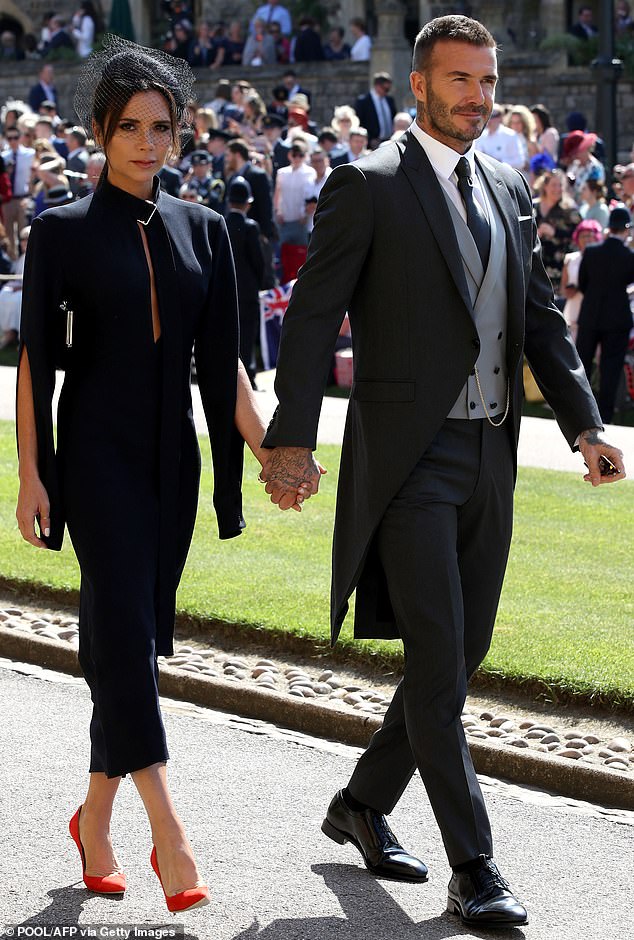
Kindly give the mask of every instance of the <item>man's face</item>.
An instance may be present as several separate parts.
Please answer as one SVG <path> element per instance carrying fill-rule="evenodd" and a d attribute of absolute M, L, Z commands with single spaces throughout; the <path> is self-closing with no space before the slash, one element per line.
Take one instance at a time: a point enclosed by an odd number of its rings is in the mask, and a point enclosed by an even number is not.
<path fill-rule="evenodd" d="M 42 68 L 40 75 L 41 79 L 45 84 L 50 85 L 52 84 L 54 77 L 54 71 L 52 66 L 47 65 Z"/>
<path fill-rule="evenodd" d="M 20 139 L 20 131 L 16 128 L 11 128 L 5 133 L 5 138 L 8 143 L 9 147 L 15 152 L 17 151 L 19 145 Z"/>
<path fill-rule="evenodd" d="M 376 93 L 381 97 L 388 95 L 391 89 L 391 83 L 389 82 L 382 81 L 376 83 L 375 88 Z"/>
<path fill-rule="evenodd" d="M 230 150 L 227 150 L 225 156 L 225 169 L 232 173 L 237 172 L 241 165 L 241 160 L 240 155 Z"/>
<path fill-rule="evenodd" d="M 224 139 L 217 137 L 213 137 L 208 140 L 207 145 L 207 151 L 213 156 L 219 156 L 223 154 L 225 150 L 226 143 Z"/>
<path fill-rule="evenodd" d="M 355 156 L 361 153 L 367 142 L 367 138 L 363 135 L 352 132 L 349 139 L 349 146 L 350 150 Z"/>
<path fill-rule="evenodd" d="M 583 25 L 588 26 L 592 25 L 593 19 L 593 12 L 591 8 L 584 7 L 580 10 L 579 15 L 579 20 Z"/>
<path fill-rule="evenodd" d="M 52 132 L 52 127 L 47 123 L 41 123 L 37 122 L 35 127 L 36 138 L 41 138 L 47 140 L 51 138 Z"/>
<path fill-rule="evenodd" d="M 626 168 L 626 169 L 621 178 L 621 182 L 623 191 L 626 196 L 630 197 L 634 196 L 634 166 Z"/>
<path fill-rule="evenodd" d="M 418 102 L 417 120 L 422 129 L 441 142 L 460 153 L 466 152 L 472 142 L 482 134 L 492 111 L 497 80 L 497 66 L 495 48 L 450 40 L 442 40 L 435 44 L 426 74 L 416 71 L 411 73 L 410 80 L 412 91 Z"/>
<path fill-rule="evenodd" d="M 311 165 L 320 180 L 323 177 L 327 164 L 328 157 L 323 153 L 315 153 L 311 155 Z"/>

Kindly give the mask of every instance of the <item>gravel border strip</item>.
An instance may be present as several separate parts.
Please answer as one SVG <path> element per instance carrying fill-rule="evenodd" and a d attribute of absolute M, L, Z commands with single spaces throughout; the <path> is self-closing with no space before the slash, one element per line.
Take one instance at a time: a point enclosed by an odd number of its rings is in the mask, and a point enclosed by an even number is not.
<path fill-rule="evenodd" d="M 381 724 L 381 717 L 335 710 L 312 699 L 295 698 L 269 689 L 255 687 L 217 677 L 196 674 L 160 665 L 160 694 L 207 707 L 258 718 L 319 737 L 325 737 L 356 746 L 365 746 L 371 735 Z M 632 778 L 607 768 L 554 759 L 547 754 L 511 748 L 470 738 L 469 745 L 477 772 L 547 789 L 575 798 L 634 811 L 634 784 Z M 76 675 L 81 675 L 76 650 L 65 642 L 5 627 L 0 624 L 0 655 Z"/>

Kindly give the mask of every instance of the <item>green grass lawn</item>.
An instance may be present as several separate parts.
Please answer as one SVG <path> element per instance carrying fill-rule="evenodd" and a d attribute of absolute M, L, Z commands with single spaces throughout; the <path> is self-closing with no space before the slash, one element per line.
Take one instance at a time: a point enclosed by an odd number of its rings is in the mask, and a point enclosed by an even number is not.
<path fill-rule="evenodd" d="M 567 693 L 579 693 L 634 706 L 634 600 L 631 547 L 634 528 L 634 492 L 631 481 L 594 490 L 579 475 L 525 468 L 521 470 L 517 492 L 515 534 L 493 647 L 484 667 L 493 675 L 503 675 L 516 680 L 540 680 Z M 319 458 L 329 470 L 318 498 L 310 500 L 302 513 L 282 513 L 270 504 L 256 478 L 256 464 L 248 455 L 244 485 L 247 530 L 239 538 L 220 543 L 212 510 L 208 441 L 201 440 L 205 465 L 196 533 L 178 597 L 178 607 L 195 616 L 260 627 L 273 632 L 313 638 L 318 646 L 327 646 L 330 543 L 339 447 L 320 447 Z M 13 423 L 0 421 L 0 576 L 34 582 L 60 589 L 78 588 L 79 571 L 68 543 L 61 554 L 36 551 L 20 539 L 13 513 L 17 488 Z M 400 658 L 400 643 L 368 642 L 354 646 L 380 659 Z M 341 639 L 344 646 L 352 644 L 351 627 L 347 622 Z"/>

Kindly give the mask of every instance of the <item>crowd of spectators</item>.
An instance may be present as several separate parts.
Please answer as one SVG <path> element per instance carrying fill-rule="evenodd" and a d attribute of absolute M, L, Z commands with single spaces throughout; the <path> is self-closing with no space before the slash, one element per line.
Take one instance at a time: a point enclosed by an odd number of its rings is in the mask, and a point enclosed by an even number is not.
<path fill-rule="evenodd" d="M 164 0 L 163 5 L 169 21 L 169 28 L 165 36 L 163 48 L 174 55 L 186 59 L 192 66 L 217 70 L 226 65 L 242 65 L 250 68 L 278 64 L 341 60 L 368 61 L 371 54 L 372 42 L 363 19 L 356 17 L 350 20 L 348 42 L 345 30 L 339 26 L 328 28 L 325 33 L 320 22 L 310 15 L 301 15 L 294 24 L 289 10 L 275 0 L 257 8 L 248 24 L 237 21 L 213 23 L 203 19 L 194 25 L 191 9 L 185 0 Z"/>
<path fill-rule="evenodd" d="M 246 68 L 241 79 L 230 81 L 220 77 L 210 100 L 191 104 L 191 134 L 180 155 L 161 171 L 162 185 L 172 195 L 209 206 L 222 213 L 241 211 L 256 223 L 262 252 L 260 288 L 292 281 L 305 257 L 319 194 L 334 167 L 351 162 L 403 133 L 413 120 L 413 111 L 397 111 L 388 73 L 376 72 L 366 93 L 335 107 L 327 125 L 317 126 L 311 116 L 312 91 L 302 86 L 294 69 L 289 67 L 274 87 L 257 87 Z M 611 209 L 616 203 L 634 211 L 634 152 L 630 163 L 614 168 L 612 190 L 606 191 L 605 149 L 599 136 L 588 130 L 583 114 L 572 111 L 560 133 L 544 104 L 496 104 L 490 121 L 476 148 L 520 170 L 533 192 L 535 216 L 545 264 L 559 304 L 574 332 L 579 298 L 573 271 L 587 243 L 604 237 Z M 0 199 L 3 218 L 0 305 L 0 329 L 4 331 L 4 342 L 15 342 L 19 328 L 19 304 L 14 296 L 20 289 L 20 262 L 31 220 L 46 208 L 73 200 L 95 190 L 105 159 L 96 149 L 86 128 L 77 127 L 72 117 L 59 114 L 53 65 L 43 60 L 36 85 L 25 92 L 26 101 L 6 101 L 0 115 Z M 281 32 L 289 26 L 275 2 L 255 12 L 254 27 L 266 9 L 272 9 Z M 229 196 L 234 182 L 245 199 L 232 208 Z M 232 47 L 226 45 L 224 55 L 232 56 Z M 185 4 L 176 2 L 171 7 L 185 9 Z"/>

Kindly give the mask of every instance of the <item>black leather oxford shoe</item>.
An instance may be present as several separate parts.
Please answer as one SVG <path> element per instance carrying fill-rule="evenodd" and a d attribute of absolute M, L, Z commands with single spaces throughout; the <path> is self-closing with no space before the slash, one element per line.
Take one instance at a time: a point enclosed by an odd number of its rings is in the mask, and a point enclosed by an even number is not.
<path fill-rule="evenodd" d="M 448 890 L 448 912 L 459 915 L 464 925 L 487 928 L 502 927 L 518 927 L 528 924 L 528 919 L 526 910 L 512 893 L 509 885 L 501 875 L 494 861 L 486 856 L 481 856 L 466 870 L 453 873 Z"/>
<path fill-rule="evenodd" d="M 325 835 L 340 844 L 350 842 L 355 845 L 363 857 L 366 866 L 374 875 L 400 881 L 421 883 L 427 881 L 428 869 L 422 861 L 406 852 L 398 842 L 388 826 L 385 816 L 369 808 L 359 812 L 349 809 L 340 790 L 332 800 L 321 828 Z"/>

